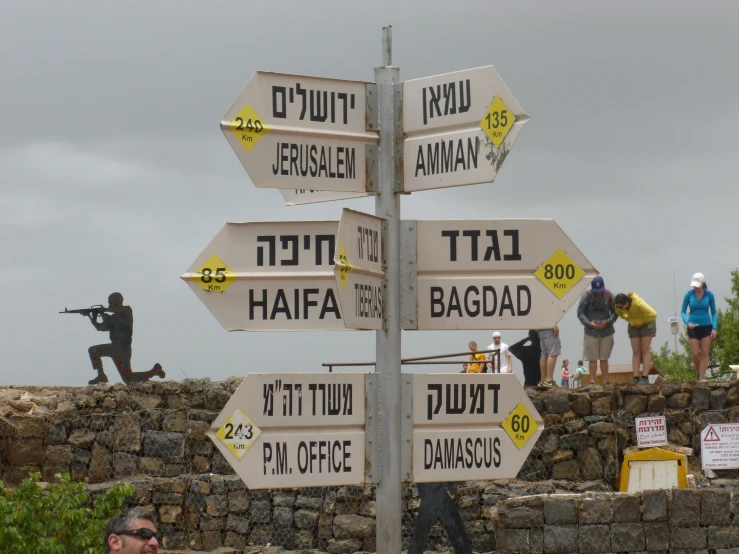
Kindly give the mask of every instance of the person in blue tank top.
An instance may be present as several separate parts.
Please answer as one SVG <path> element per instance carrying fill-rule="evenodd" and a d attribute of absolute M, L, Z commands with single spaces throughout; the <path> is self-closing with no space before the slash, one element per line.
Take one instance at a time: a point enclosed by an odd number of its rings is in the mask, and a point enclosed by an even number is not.
<path fill-rule="evenodd" d="M 698 380 L 705 380 L 711 343 L 717 337 L 717 313 L 714 295 L 708 290 L 704 275 L 700 273 L 694 273 L 691 283 L 691 289 L 684 296 L 681 312 L 682 319 L 687 328 L 688 336 L 691 350 L 692 360 L 698 374 Z"/>

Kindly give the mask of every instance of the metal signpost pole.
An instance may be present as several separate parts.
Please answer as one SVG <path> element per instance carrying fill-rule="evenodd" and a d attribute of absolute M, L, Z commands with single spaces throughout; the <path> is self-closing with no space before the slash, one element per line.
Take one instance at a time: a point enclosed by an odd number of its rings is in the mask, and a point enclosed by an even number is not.
<path fill-rule="evenodd" d="M 380 477 L 377 492 L 377 523 L 376 538 L 377 554 L 398 554 L 401 550 L 401 416 L 400 411 L 401 369 L 400 288 L 400 204 L 398 193 L 401 189 L 402 171 L 399 156 L 402 137 L 400 103 L 401 85 L 398 68 L 391 67 L 392 27 L 384 27 L 382 45 L 383 65 L 375 68 L 375 80 L 379 87 L 379 109 L 380 131 L 378 170 L 379 184 L 379 193 L 376 198 L 376 215 L 385 219 L 382 237 L 383 262 L 385 266 L 384 316 L 385 320 L 384 330 L 376 331 L 376 371 L 379 376 L 379 426 L 378 447 L 380 451 Z"/>

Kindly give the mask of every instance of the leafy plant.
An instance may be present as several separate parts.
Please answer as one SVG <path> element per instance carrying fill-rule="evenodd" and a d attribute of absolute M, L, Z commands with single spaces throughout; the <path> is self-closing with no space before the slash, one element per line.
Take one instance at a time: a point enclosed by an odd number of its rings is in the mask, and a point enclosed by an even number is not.
<path fill-rule="evenodd" d="M 59 483 L 49 484 L 44 488 L 39 485 L 40 473 L 33 473 L 16 488 L 7 488 L 0 480 L 0 554 L 98 554 L 102 553 L 104 528 L 108 520 L 119 512 L 125 499 L 134 493 L 134 487 L 129 484 L 115 485 L 96 498 L 93 505 L 84 490 L 85 484 L 73 482 L 68 474 L 56 475 Z"/>
<path fill-rule="evenodd" d="M 739 364 L 739 270 L 733 270 L 731 274 L 732 287 L 732 296 L 726 297 L 727 306 L 727 310 L 719 310 L 719 317 L 718 321 L 719 329 L 719 335 L 715 345 L 717 347 L 716 358 L 720 374 L 736 375 L 730 368 L 729 365 Z"/>
<path fill-rule="evenodd" d="M 683 352 L 675 352 L 670 349 L 667 341 L 662 345 L 658 353 L 652 352 L 652 364 L 662 370 L 669 381 L 682 382 L 692 382 L 696 380 L 697 376 L 692 362 L 688 340 L 684 337 L 680 337 L 680 343 L 683 348 Z"/>

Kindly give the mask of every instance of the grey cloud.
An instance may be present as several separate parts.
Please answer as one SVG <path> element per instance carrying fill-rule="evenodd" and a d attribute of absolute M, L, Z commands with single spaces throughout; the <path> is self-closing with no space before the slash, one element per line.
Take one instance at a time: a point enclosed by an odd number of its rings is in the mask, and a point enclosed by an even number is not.
<path fill-rule="evenodd" d="M 219 121 L 256 69 L 370 81 L 379 58 L 381 25 L 394 24 L 394 59 L 405 79 L 493 64 L 531 117 L 494 184 L 416 193 L 401 200 L 404 219 L 525 217 L 553 217 L 601 272 L 612 291 L 635 290 L 661 313 L 656 345 L 670 339 L 664 319 L 673 312 L 672 271 L 676 270 L 678 303 L 693 271 L 703 270 L 720 299 L 728 293 L 728 275 L 739 259 L 736 180 L 739 143 L 739 78 L 734 57 L 739 48 L 739 10 L 734 2 L 506 3 L 450 2 L 211 2 L 101 3 L 90 0 L 73 2 L 7 2 L 0 4 L 0 66 L 5 84 L 0 112 L 0 253 L 5 279 L 0 298 L 4 316 L 0 321 L 0 382 L 22 381 L 34 384 L 81 384 L 91 377 L 86 347 L 106 339 L 81 318 L 57 315 L 60 309 L 102 302 L 112 290 L 121 290 L 135 312 L 134 364 L 138 370 L 160 360 L 172 378 L 239 375 L 252 371 L 321 370 L 322 361 L 374 360 L 374 333 L 225 333 L 179 277 L 226 221 L 338 219 L 341 206 L 372 212 L 373 198 L 287 208 L 276 190 L 255 189 L 219 130 Z M 458 351 L 471 339 L 488 345 L 491 329 L 472 332 L 406 332 L 403 339 L 405 356 Z M 572 309 L 562 320 L 563 357 L 578 360 L 583 333 Z M 613 363 L 629 363 L 630 351 L 624 326 L 619 324 Z M 510 344 L 526 333 L 501 330 Z"/>

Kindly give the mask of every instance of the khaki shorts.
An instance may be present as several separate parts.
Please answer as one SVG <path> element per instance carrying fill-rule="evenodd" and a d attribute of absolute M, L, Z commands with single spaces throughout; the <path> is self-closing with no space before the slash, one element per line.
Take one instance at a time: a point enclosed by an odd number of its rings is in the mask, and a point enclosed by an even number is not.
<path fill-rule="evenodd" d="M 583 359 L 588 361 L 607 360 L 609 359 L 614 345 L 614 334 L 604 337 L 593 337 L 587 334 L 584 334 Z"/>
<path fill-rule="evenodd" d="M 634 327 L 629 324 L 627 329 L 629 338 L 652 337 L 656 337 L 656 321 L 653 321 L 641 327 Z"/>
<path fill-rule="evenodd" d="M 538 331 L 540 341 L 541 357 L 559 356 L 561 353 L 561 342 L 559 337 L 554 335 L 553 331 L 549 330 L 544 331 Z"/>

